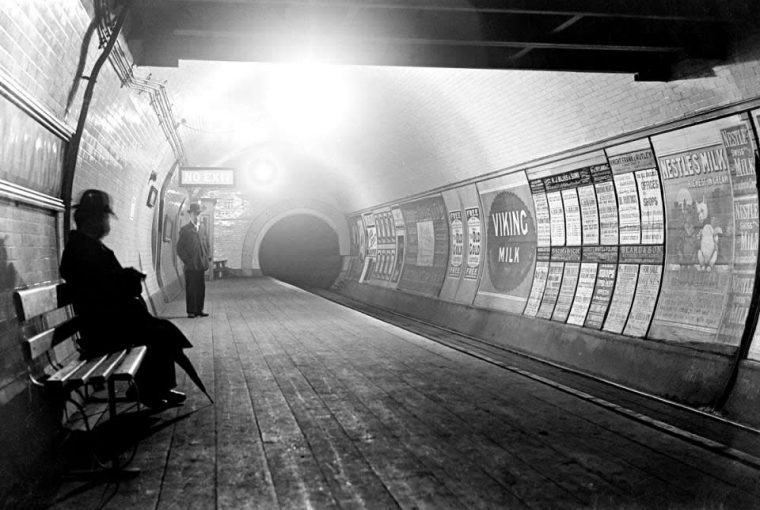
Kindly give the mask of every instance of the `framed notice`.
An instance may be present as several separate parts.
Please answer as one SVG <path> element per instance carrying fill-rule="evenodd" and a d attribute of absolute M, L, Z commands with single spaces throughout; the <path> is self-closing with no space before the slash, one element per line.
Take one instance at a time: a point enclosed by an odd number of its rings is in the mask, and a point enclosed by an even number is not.
<path fill-rule="evenodd" d="M 717 342 L 731 291 L 736 231 L 734 217 L 734 202 L 729 154 L 721 130 L 735 126 L 739 121 L 736 116 L 693 126 L 653 137 L 652 141 L 661 174 L 667 223 L 665 272 L 662 277 L 662 288 L 650 330 L 650 337 L 685 342 Z M 739 338 L 732 340 L 738 346 Z"/>
<path fill-rule="evenodd" d="M 595 285 L 586 317 L 584 325 L 585 327 L 598 330 L 602 328 L 613 293 L 617 269 L 617 264 L 599 264 Z"/>
<path fill-rule="evenodd" d="M 539 308 L 536 317 L 547 319 L 551 318 L 560 291 L 564 269 L 564 262 L 550 262 L 545 288 Z"/>
<path fill-rule="evenodd" d="M 638 275 L 639 266 L 636 264 L 619 264 L 614 292 L 603 328 L 606 331 L 621 334 L 627 321 L 635 292 Z"/>
<path fill-rule="evenodd" d="M 583 326 L 591 301 L 595 285 L 598 263 L 582 263 L 580 266 L 580 272 L 574 300 L 571 308 L 567 323 L 576 325 Z"/>
<path fill-rule="evenodd" d="M 580 210 L 580 206 L 576 189 L 570 189 L 561 191 L 565 215 L 566 243 L 567 246 L 581 246 L 582 242 L 582 227 Z"/>
<path fill-rule="evenodd" d="M 542 300 L 547 280 L 549 269 L 549 261 L 537 261 L 535 267 L 535 271 L 530 294 L 523 314 L 527 316 L 535 317 L 537 313 Z"/>
<path fill-rule="evenodd" d="M 658 172 L 653 168 L 648 169 L 635 172 L 635 175 L 640 202 L 641 218 L 641 244 L 664 244 L 664 215 L 662 203 L 662 194 Z"/>
<path fill-rule="evenodd" d="M 630 173 L 619 175 L 615 175 L 614 180 L 618 201 L 619 227 L 620 244 L 639 244 L 641 239 L 639 203 L 635 177 Z"/>
<path fill-rule="evenodd" d="M 551 223 L 549 207 L 543 183 L 541 179 L 530 181 L 530 185 L 534 206 L 537 234 L 537 247 L 547 247 L 551 246 Z"/>
<path fill-rule="evenodd" d="M 558 191 L 546 194 L 550 215 L 550 238 L 551 246 L 565 246 L 565 218 L 563 202 L 561 192 Z"/>
<path fill-rule="evenodd" d="M 552 320 L 562 322 L 566 322 L 575 294 L 579 275 L 580 267 L 579 263 L 566 262 L 564 269 L 562 281 L 557 299 L 552 316 Z"/>
<path fill-rule="evenodd" d="M 441 196 L 437 195 L 401 205 L 405 238 L 403 268 L 397 289 L 432 296 L 438 295 L 446 275 L 450 243 L 449 238 L 449 224 L 444 202 Z"/>
<path fill-rule="evenodd" d="M 599 244 L 599 215 L 597 207 L 597 202 L 595 188 L 591 185 L 578 188 L 578 196 L 580 204 L 582 219 L 583 245 L 594 245 Z"/>
<path fill-rule="evenodd" d="M 485 266 L 474 302 L 476 306 L 519 314 L 523 312 L 529 295 L 536 257 L 536 226 L 529 184 L 524 172 L 518 172 L 477 184 L 484 215 L 482 228 L 485 241 Z"/>
<path fill-rule="evenodd" d="M 662 265 L 648 265 L 644 264 L 640 266 L 638 280 L 634 299 L 628 320 L 623 333 L 628 336 L 645 337 L 650 324 L 659 291 L 663 267 Z"/>
<path fill-rule="evenodd" d="M 449 212 L 450 236 L 451 246 L 450 248 L 448 277 L 459 278 L 462 271 L 464 252 L 464 234 L 462 216 L 462 210 Z"/>
<path fill-rule="evenodd" d="M 466 208 L 467 234 L 468 242 L 467 263 L 465 273 L 465 279 L 477 280 L 481 259 L 482 234 L 481 229 L 480 210 L 477 208 Z"/>

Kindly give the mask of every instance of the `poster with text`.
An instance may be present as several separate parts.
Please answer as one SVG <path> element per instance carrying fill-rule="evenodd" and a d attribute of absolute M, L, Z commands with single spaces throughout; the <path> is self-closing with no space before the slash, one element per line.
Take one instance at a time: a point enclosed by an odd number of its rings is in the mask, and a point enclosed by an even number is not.
<path fill-rule="evenodd" d="M 551 223 L 550 212 L 545 190 L 542 180 L 539 179 L 530 181 L 530 187 L 534 204 L 534 208 L 537 227 L 537 247 L 547 247 L 551 246 L 551 234 L 552 230 Z"/>
<path fill-rule="evenodd" d="M 599 244 L 599 214 L 597 206 L 596 192 L 594 186 L 590 185 L 577 188 L 578 195 L 582 217 L 583 245 L 594 245 Z"/>
<path fill-rule="evenodd" d="M 515 313 L 522 313 L 530 291 L 536 256 L 536 225 L 529 185 L 524 172 L 518 172 L 477 184 L 485 217 L 483 222 L 485 245 L 485 264 L 483 273 L 475 300 L 475 305 Z"/>
<path fill-rule="evenodd" d="M 667 222 L 666 266 L 659 300 L 650 332 L 650 337 L 687 342 L 716 342 L 730 289 L 734 244 L 733 200 L 728 159 L 718 130 L 707 124 L 688 128 L 682 133 L 670 133 L 653 138 L 654 145 L 663 182 Z"/>
<path fill-rule="evenodd" d="M 466 214 L 468 243 L 467 262 L 465 273 L 465 279 L 473 280 L 477 280 L 481 261 L 481 256 L 482 238 L 480 212 L 479 208 L 466 208 Z"/>
<path fill-rule="evenodd" d="M 583 326 L 591 303 L 596 281 L 598 264 L 585 262 L 580 265 L 580 272 L 575 296 L 567 322 L 569 324 Z"/>
<path fill-rule="evenodd" d="M 628 319 L 630 310 L 634 296 L 638 277 L 638 272 L 639 266 L 636 264 L 619 264 L 616 279 L 612 301 L 611 301 L 603 328 L 606 331 L 621 334 Z"/>
<path fill-rule="evenodd" d="M 401 210 L 405 227 L 405 244 L 403 268 L 397 289 L 431 296 L 437 296 L 444 281 L 448 264 L 449 246 L 449 224 L 443 199 L 439 195 L 421 199 L 401 205 Z"/>
<path fill-rule="evenodd" d="M 575 295 L 580 269 L 580 263 L 566 262 L 564 268 L 562 281 L 557 299 L 552 316 L 552 320 L 562 322 L 566 322 Z"/>
<path fill-rule="evenodd" d="M 462 268 L 464 255 L 464 229 L 461 210 L 449 212 L 450 237 L 451 245 L 449 259 L 449 264 L 448 277 L 459 278 L 462 272 Z"/>
<path fill-rule="evenodd" d="M 545 288 L 539 308 L 536 317 L 546 319 L 550 319 L 553 313 L 556 302 L 560 291 L 564 269 L 564 262 L 550 262 L 548 271 Z"/>
<path fill-rule="evenodd" d="M 352 280 L 359 281 L 364 267 L 364 260 L 366 256 L 367 247 L 366 242 L 365 228 L 361 216 L 355 216 L 349 220 L 351 227 L 351 247 L 352 261 L 348 277 Z"/>
<path fill-rule="evenodd" d="M 530 294 L 524 311 L 524 315 L 532 317 L 535 317 L 541 304 L 546 285 L 549 268 L 549 261 L 542 261 L 540 260 L 536 262 L 534 276 Z"/>
<path fill-rule="evenodd" d="M 591 172 L 595 190 L 599 216 L 600 244 L 605 245 L 617 245 L 619 240 L 619 225 L 617 199 L 615 191 L 611 169 L 608 164 L 591 166 Z"/>
<path fill-rule="evenodd" d="M 607 314 L 608 308 L 612 298 L 617 270 L 617 264 L 599 264 L 595 285 L 586 317 L 584 326 L 593 329 L 601 329 Z"/>

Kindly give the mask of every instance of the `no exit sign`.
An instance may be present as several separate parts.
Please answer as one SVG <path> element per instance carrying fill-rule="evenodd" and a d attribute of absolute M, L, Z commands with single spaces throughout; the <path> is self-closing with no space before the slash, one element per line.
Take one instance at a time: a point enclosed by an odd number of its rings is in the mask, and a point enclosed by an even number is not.
<path fill-rule="evenodd" d="M 180 167 L 180 186 L 189 187 L 233 187 L 235 184 L 235 172 L 233 168 L 210 167 Z"/>

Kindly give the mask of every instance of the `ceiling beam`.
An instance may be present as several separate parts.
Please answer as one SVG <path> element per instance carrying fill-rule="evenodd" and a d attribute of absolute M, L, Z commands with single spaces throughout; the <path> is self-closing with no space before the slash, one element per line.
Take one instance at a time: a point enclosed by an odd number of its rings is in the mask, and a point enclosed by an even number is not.
<path fill-rule="evenodd" d="M 657 19 L 668 20 L 745 22 L 760 10 L 755 0 L 594 0 L 463 0 L 459 1 L 441 0 L 226 0 L 219 2 L 208 0 L 166 0 L 160 4 L 173 9 L 208 4 L 231 6 L 268 7 L 277 6 L 323 8 L 358 8 L 376 10 L 391 10 L 490 13 L 546 15 L 563 15 L 588 17 Z M 135 8 L 148 8 L 157 6 L 156 0 L 135 0 Z"/>

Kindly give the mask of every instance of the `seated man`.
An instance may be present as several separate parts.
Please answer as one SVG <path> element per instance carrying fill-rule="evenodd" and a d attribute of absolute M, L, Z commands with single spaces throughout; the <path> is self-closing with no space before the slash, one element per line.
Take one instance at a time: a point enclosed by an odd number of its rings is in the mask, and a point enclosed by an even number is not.
<path fill-rule="evenodd" d="M 132 267 L 123 268 L 114 255 L 101 241 L 110 231 L 110 216 L 114 214 L 111 208 L 109 195 L 103 191 L 91 189 L 83 193 L 74 214 L 77 229 L 72 231 L 63 253 L 60 274 L 70 286 L 75 310 L 82 321 L 80 346 L 84 356 L 89 357 L 137 345 L 147 345 L 146 356 L 136 376 L 140 400 L 151 408 L 181 404 L 186 398 L 184 394 L 172 389 L 176 386 L 174 362 L 181 358 L 187 359 L 181 349 L 193 346 L 177 327 L 169 321 L 156 318 L 149 313 L 141 296 L 143 274 Z"/>

